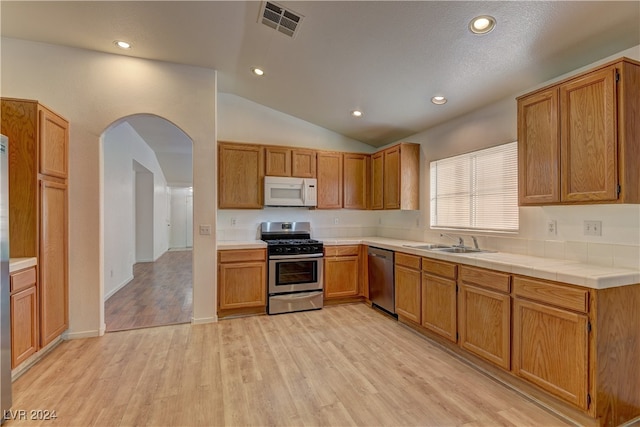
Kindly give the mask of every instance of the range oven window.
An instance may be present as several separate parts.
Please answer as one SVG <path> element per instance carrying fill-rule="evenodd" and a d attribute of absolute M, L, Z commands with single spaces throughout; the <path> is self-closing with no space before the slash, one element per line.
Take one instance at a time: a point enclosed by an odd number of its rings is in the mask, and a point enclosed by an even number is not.
<path fill-rule="evenodd" d="M 280 286 L 296 284 L 301 284 L 314 283 L 318 281 L 318 260 L 305 260 L 287 261 L 279 260 L 276 265 L 276 286 Z"/>

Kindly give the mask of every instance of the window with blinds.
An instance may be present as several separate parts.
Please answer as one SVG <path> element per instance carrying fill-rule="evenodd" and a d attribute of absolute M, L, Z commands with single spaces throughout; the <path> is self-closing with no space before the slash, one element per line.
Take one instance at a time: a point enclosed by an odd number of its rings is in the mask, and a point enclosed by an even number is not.
<path fill-rule="evenodd" d="M 518 230 L 519 224 L 517 172 L 517 141 L 502 145 L 436 161 L 430 163 L 430 185 L 431 228 L 448 228 L 469 230 L 514 232 Z"/>

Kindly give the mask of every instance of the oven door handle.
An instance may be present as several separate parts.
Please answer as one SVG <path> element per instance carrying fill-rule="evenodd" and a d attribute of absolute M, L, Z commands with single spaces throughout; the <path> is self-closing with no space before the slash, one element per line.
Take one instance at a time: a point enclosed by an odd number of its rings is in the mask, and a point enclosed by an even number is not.
<path fill-rule="evenodd" d="M 299 259 L 318 258 L 322 258 L 324 255 L 321 253 L 317 254 L 306 254 L 284 255 L 270 255 L 269 258 L 271 260 L 290 260 Z"/>

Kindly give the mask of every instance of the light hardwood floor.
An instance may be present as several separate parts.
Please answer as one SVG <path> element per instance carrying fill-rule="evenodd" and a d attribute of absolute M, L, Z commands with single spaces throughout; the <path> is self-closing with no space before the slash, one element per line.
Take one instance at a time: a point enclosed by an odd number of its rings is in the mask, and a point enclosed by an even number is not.
<path fill-rule="evenodd" d="M 166 252 L 155 262 L 138 263 L 134 265 L 134 278 L 126 285 L 108 299 L 105 304 L 105 321 L 108 332 L 183 323 L 190 323 L 192 314 L 192 250 Z"/>
<path fill-rule="evenodd" d="M 220 426 L 271 425 L 294 426 L 311 425 L 334 426 L 562 426 L 567 424 L 526 399 L 473 369 L 412 331 L 363 304 L 327 307 L 321 310 L 273 316 L 260 316 L 232 319 L 204 325 L 178 325 L 113 333 L 97 338 L 66 341 L 14 383 L 14 409 L 34 409 L 55 410 L 58 417 L 55 423 L 44 421 L 41 425 L 86 426 Z M 12 420 L 7 426 L 39 424 Z"/>

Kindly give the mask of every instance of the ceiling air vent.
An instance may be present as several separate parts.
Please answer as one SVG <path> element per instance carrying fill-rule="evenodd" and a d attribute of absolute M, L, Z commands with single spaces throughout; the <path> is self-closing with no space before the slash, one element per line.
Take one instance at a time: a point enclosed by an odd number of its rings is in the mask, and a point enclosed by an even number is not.
<path fill-rule="evenodd" d="M 268 26 L 292 38 L 296 35 L 302 20 L 304 17 L 273 2 L 263 2 L 263 6 L 260 15 L 259 21 Z"/>

